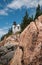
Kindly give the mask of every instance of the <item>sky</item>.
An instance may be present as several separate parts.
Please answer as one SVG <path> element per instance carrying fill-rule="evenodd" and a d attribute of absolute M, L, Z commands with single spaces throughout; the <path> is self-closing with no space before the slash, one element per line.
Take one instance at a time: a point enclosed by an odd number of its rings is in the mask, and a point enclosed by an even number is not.
<path fill-rule="evenodd" d="M 26 10 L 28 11 L 29 16 L 33 16 L 32 15 L 34 16 L 35 14 L 36 8 L 39 3 L 41 7 L 42 5 L 42 0 L 0 0 L 0 37 L 8 32 L 9 29 L 12 25 L 15 20 L 17 23 L 18 24 L 20 24 L 25 14 Z"/>

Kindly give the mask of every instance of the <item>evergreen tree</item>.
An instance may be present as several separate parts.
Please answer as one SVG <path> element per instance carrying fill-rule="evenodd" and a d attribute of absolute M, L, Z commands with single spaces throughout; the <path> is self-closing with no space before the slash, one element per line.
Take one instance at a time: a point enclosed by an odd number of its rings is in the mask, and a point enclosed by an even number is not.
<path fill-rule="evenodd" d="M 8 35 L 11 35 L 12 33 L 12 26 L 8 31 Z"/>
<path fill-rule="evenodd" d="M 36 12 L 35 19 L 38 18 L 39 15 L 40 17 L 41 13 L 41 11 L 39 3 L 37 9 L 36 7 Z"/>
<path fill-rule="evenodd" d="M 32 20 L 33 22 L 33 16 L 31 17 L 30 18 L 28 14 L 26 10 L 25 16 L 23 18 L 21 25 L 21 32 L 25 29 L 27 25 L 29 25 Z"/>
<path fill-rule="evenodd" d="M 8 33 L 7 33 L 1 37 L 1 42 L 5 37 L 6 35 L 6 38 L 11 35 L 12 35 L 12 29 L 11 27 L 8 31 Z"/>
<path fill-rule="evenodd" d="M 28 22 L 29 20 L 29 23 L 33 21 L 34 19 L 33 18 L 33 14 L 30 18 L 29 16 Z"/>
<path fill-rule="evenodd" d="M 23 18 L 21 25 L 21 31 L 23 31 L 29 23 L 28 20 L 28 14 L 26 10 L 25 16 Z"/>

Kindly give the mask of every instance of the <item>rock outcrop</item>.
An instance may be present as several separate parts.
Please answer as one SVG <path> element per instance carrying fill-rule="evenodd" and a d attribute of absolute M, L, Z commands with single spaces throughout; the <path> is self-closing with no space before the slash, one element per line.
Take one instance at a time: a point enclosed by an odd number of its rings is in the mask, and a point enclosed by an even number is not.
<path fill-rule="evenodd" d="M 29 64 L 33 65 L 38 65 L 41 64 L 42 65 L 42 63 L 40 61 L 39 63 L 39 58 L 37 57 L 41 56 L 41 57 L 42 58 L 42 54 L 40 51 L 42 51 L 41 48 L 42 50 L 42 15 L 38 17 L 39 18 L 34 21 L 36 22 L 31 22 L 29 26 L 27 26 L 27 28 L 21 33 L 20 40 L 20 42 L 21 40 L 20 45 L 23 49 L 23 55 L 24 65 L 31 65 Z M 36 56 L 37 58 L 34 60 L 34 59 Z M 42 61 L 42 59 L 41 58 L 41 61 Z M 36 61 L 35 62 L 35 60 L 36 60 Z M 35 63 L 36 63 L 37 64 L 35 64 Z M 40 55 L 40 54 L 41 54 L 41 55 Z"/>
<path fill-rule="evenodd" d="M 17 50 L 16 50 L 12 60 L 11 59 L 10 65 L 22 65 L 21 60 L 22 62 L 22 54 L 23 54 L 21 49 L 18 47 Z"/>
<path fill-rule="evenodd" d="M 10 60 L 12 59 L 15 53 L 16 49 L 17 49 L 19 44 L 18 40 L 19 36 L 14 35 L 16 36 L 12 35 L 7 38 L 5 37 L 3 41 L 0 42 L 0 65 L 9 65 Z M 18 57 L 18 56 L 17 55 L 17 57 Z"/>
<path fill-rule="evenodd" d="M 3 47 L 6 42 L 6 36 L 3 41 L 0 42 L 0 48 L 2 45 Z"/>
<path fill-rule="evenodd" d="M 1 46 L 0 49 L 0 64 L 4 65 L 8 65 L 9 61 L 12 59 L 16 49 L 17 49 L 17 48 L 16 44 L 15 46 L 9 45 L 11 46 Z"/>
<path fill-rule="evenodd" d="M 5 44 L 4 45 L 0 47 L 0 65 L 42 65 L 42 15 L 38 17 L 39 18 L 34 21 L 36 22 L 33 21 L 30 23 L 20 35 L 18 39 L 18 37 L 11 36 L 7 38 Z"/>

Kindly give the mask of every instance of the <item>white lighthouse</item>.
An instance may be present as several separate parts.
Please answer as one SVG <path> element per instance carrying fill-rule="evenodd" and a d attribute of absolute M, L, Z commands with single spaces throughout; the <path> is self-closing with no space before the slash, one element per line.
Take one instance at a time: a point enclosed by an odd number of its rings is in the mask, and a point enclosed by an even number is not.
<path fill-rule="evenodd" d="M 13 34 L 14 34 L 21 31 L 21 27 L 19 23 L 18 25 L 14 25 L 12 26 L 12 30 Z"/>

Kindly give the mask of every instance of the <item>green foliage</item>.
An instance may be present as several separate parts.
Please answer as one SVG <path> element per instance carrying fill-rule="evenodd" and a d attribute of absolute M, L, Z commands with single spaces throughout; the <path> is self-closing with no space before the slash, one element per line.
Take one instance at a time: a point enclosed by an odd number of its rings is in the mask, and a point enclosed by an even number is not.
<path fill-rule="evenodd" d="M 36 9 L 35 19 L 39 18 L 37 17 L 40 16 L 42 14 L 39 3 L 38 6 Z"/>
<path fill-rule="evenodd" d="M 28 14 L 26 10 L 25 17 L 24 15 L 21 25 L 22 32 L 27 25 L 28 23 Z"/>
<path fill-rule="evenodd" d="M 11 35 L 12 35 L 12 28 L 11 28 L 7 31 L 9 32 L 1 37 L 1 42 L 3 40 L 5 36 L 7 37 Z"/>
<path fill-rule="evenodd" d="M 8 31 L 8 35 L 11 35 L 12 33 L 12 29 L 11 27 Z"/>
<path fill-rule="evenodd" d="M 31 17 L 29 17 L 27 12 L 26 10 L 25 16 L 23 18 L 21 25 L 21 33 L 26 27 L 26 26 L 30 24 L 30 22 L 34 19 Z"/>
<path fill-rule="evenodd" d="M 4 39 L 5 35 L 4 34 L 1 38 L 1 41 Z"/>
<path fill-rule="evenodd" d="M 34 21 L 33 20 L 33 16 L 28 18 L 30 19 L 28 20 L 29 22 L 30 25 L 30 22 Z"/>

